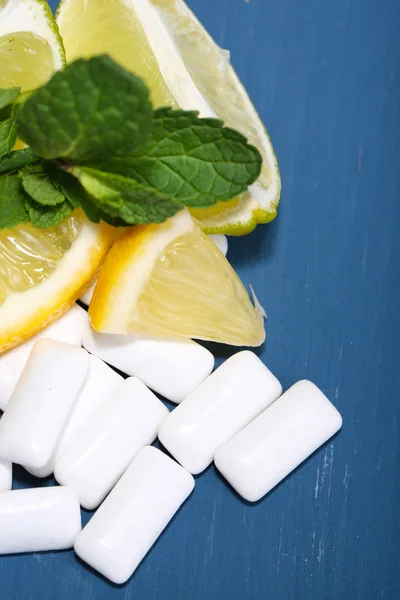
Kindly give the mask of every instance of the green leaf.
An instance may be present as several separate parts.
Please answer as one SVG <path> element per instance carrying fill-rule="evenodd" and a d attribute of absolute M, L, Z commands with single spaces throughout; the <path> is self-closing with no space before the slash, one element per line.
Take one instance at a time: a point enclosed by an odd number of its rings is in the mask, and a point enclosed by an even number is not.
<path fill-rule="evenodd" d="M 44 167 L 43 165 L 43 161 L 39 161 L 39 162 L 29 165 L 26 166 L 20 169 L 19 173 L 20 177 L 24 175 L 25 174 L 32 174 L 41 175 L 45 173 Z"/>
<path fill-rule="evenodd" d="M 41 157 L 47 159 L 64 158 L 76 163 L 85 164 L 117 156 L 130 155 L 146 142 L 152 122 L 152 108 L 147 87 L 142 80 L 124 69 L 107 56 L 103 55 L 84 60 L 79 59 L 54 75 L 47 84 L 33 92 L 20 109 L 18 116 L 18 135 Z"/>
<path fill-rule="evenodd" d="M 27 167 L 19 172 L 22 181 L 22 185 L 26 193 L 37 203 L 46 206 L 55 206 L 65 202 L 65 195 L 58 188 L 54 186 L 48 174 L 45 170 L 42 165 L 36 165 L 33 167 Z M 31 171 L 36 168 L 36 172 Z"/>
<path fill-rule="evenodd" d="M 54 185 L 59 187 L 74 208 L 81 208 L 85 213 L 89 220 L 97 224 L 102 220 L 115 227 L 126 226 L 126 223 L 121 219 L 117 217 L 112 217 L 102 210 L 89 195 L 80 183 L 77 178 L 70 174 L 53 162 L 46 163 L 46 168 L 50 175 Z"/>
<path fill-rule="evenodd" d="M 55 163 L 50 162 L 45 164 L 54 185 L 58 187 L 69 201 L 74 208 L 82 208 L 89 220 L 95 223 L 99 223 L 101 219 L 101 211 L 94 203 L 86 191 L 82 186 L 76 177 L 68 173 Z"/>
<path fill-rule="evenodd" d="M 174 111 L 167 108 L 156 111 L 150 138 L 150 143 L 135 156 L 116 158 L 106 162 L 102 161 L 97 167 L 134 179 L 146 186 L 175 199 L 188 206 L 197 207 L 213 205 L 218 201 L 230 200 L 246 190 L 259 176 L 262 162 L 262 157 L 256 148 L 248 144 L 246 138 L 236 131 L 223 126 L 223 122 L 215 119 L 200 119 L 197 112 Z"/>
<path fill-rule="evenodd" d="M 16 121 L 13 110 L 7 119 L 0 122 L 0 159 L 2 158 L 11 152 L 15 144 L 17 138 L 16 127 Z"/>
<path fill-rule="evenodd" d="M 10 88 L 5 88 L 7 89 L 1 88 L 0 91 L 0 110 L 12 103 L 19 96 L 21 89 L 20 87 L 14 87 Z"/>
<path fill-rule="evenodd" d="M 126 224 L 143 224 L 164 222 L 168 218 L 183 208 L 181 203 L 162 194 L 131 179 L 110 173 L 106 173 L 89 168 L 75 168 L 74 173 L 79 179 L 81 183 L 94 200 L 97 206 L 110 217 L 120 219 Z"/>
<path fill-rule="evenodd" d="M 55 206 L 46 206 L 38 203 L 28 196 L 25 202 L 27 212 L 28 210 L 29 219 L 33 226 L 40 228 L 52 227 L 60 223 L 72 213 L 73 208 L 69 202 L 65 201 L 62 203 Z"/>
<path fill-rule="evenodd" d="M 112 216 L 109 214 L 99 209 L 98 213 L 101 220 L 114 227 L 124 227 L 126 228 L 128 224 L 125 221 L 125 220 L 120 217 L 116 216 Z"/>
<path fill-rule="evenodd" d="M 25 202 L 27 197 L 22 187 L 20 179 L 17 174 L 8 174 L 0 176 L 0 230 L 5 229 L 10 229 L 18 225 L 29 222 L 29 218 L 25 206 Z"/>
<path fill-rule="evenodd" d="M 30 148 L 23 149 L 14 151 L 7 155 L 3 157 L 0 162 L 0 174 L 11 172 L 27 166 L 32 165 L 38 162 L 39 158 L 32 152 Z"/>

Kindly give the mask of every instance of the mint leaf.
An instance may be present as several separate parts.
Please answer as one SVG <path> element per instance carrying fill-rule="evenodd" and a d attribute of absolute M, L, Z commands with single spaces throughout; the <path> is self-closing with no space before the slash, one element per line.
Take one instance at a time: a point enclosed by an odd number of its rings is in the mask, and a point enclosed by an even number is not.
<path fill-rule="evenodd" d="M 152 122 L 152 108 L 147 87 L 142 80 L 124 69 L 107 56 L 103 55 L 84 60 L 79 59 L 54 75 L 45 85 L 33 92 L 22 106 L 18 116 L 18 135 L 41 157 L 47 159 L 64 158 L 80 164 L 87 164 L 117 156 L 130 155 L 146 142 Z"/>
<path fill-rule="evenodd" d="M 14 97 L 15 104 L 0 107 L 0 121 L 4 130 L 0 140 L 0 146 L 5 154 L 0 163 L 0 174 L 21 168 L 22 189 L 26 194 L 25 204 L 32 222 L 41 228 L 58 222 L 73 209 L 81 208 L 92 222 L 104 221 L 117 225 L 163 222 L 183 207 L 204 207 L 232 199 L 246 190 L 258 177 L 261 170 L 262 158 L 258 150 L 249 144 L 244 136 L 215 119 L 200 119 L 197 112 L 162 108 L 153 113 L 148 90 L 144 82 L 118 65 L 110 58 L 103 55 L 85 60 L 81 58 L 54 75 L 48 83 L 35 91 L 15 97 L 16 92 L 0 95 L 3 103 Z M 6 128 L 5 121 L 14 116 L 17 123 L 17 133 L 30 147 L 30 156 L 12 153 L 10 145 L 16 132 Z"/>
<path fill-rule="evenodd" d="M 36 164 L 40 159 L 32 152 L 30 148 L 26 148 L 24 149 L 16 150 L 5 156 L 0 160 L 0 174 L 11 172 L 17 170 L 26 166 Z"/>
<path fill-rule="evenodd" d="M 37 165 L 33 167 L 27 167 L 19 172 L 22 181 L 22 185 L 26 193 L 36 202 L 45 206 L 55 206 L 64 202 L 65 200 L 65 196 L 58 188 L 54 186 L 48 174 L 42 166 L 43 165 Z"/>
<path fill-rule="evenodd" d="M 1 88 L 0 91 L 0 110 L 12 103 L 15 99 L 19 96 L 21 89 L 20 87 L 13 87 L 11 88 L 5 88 L 7 89 Z"/>
<path fill-rule="evenodd" d="M 94 203 L 86 191 L 79 182 L 77 178 L 65 171 L 54 163 L 50 162 L 45 164 L 54 185 L 55 185 L 59 188 L 75 209 L 76 208 L 82 208 L 89 220 L 95 223 L 99 223 L 102 217 L 102 212 Z"/>
<path fill-rule="evenodd" d="M 47 206 L 37 203 L 31 197 L 26 197 L 25 202 L 26 210 L 28 211 L 29 219 L 34 226 L 40 228 L 45 228 L 57 225 L 70 215 L 74 209 L 69 202 L 65 201 L 55 206 Z"/>
<path fill-rule="evenodd" d="M 236 131 L 223 126 L 223 122 L 215 119 L 200 119 L 197 112 L 188 112 L 165 108 L 156 110 L 148 146 L 141 150 L 140 155 L 115 158 L 110 161 L 100 163 L 100 167 L 136 180 L 140 183 L 155 190 L 188 206 L 195 207 L 214 205 L 217 201 L 227 201 L 242 193 L 258 178 L 261 169 L 262 159 L 258 150 L 247 143 L 246 138 Z"/>
<path fill-rule="evenodd" d="M 115 227 L 125 227 L 126 223 L 121 218 L 113 217 L 102 210 L 89 195 L 80 183 L 76 177 L 68 173 L 53 162 L 47 162 L 46 168 L 50 175 L 54 185 L 58 186 L 74 208 L 82 208 L 88 218 L 94 223 L 98 223 L 102 220 Z"/>
<path fill-rule="evenodd" d="M 43 165 L 43 162 L 39 161 L 33 164 L 29 165 L 26 166 L 20 169 L 19 173 L 20 177 L 24 175 L 25 174 L 35 174 L 40 175 L 45 173 Z"/>
<path fill-rule="evenodd" d="M 25 206 L 25 201 L 27 197 L 22 187 L 20 179 L 17 174 L 12 174 L 10 175 L 4 175 L 0 176 L 0 230 L 5 229 L 10 229 L 20 224 L 29 222 L 29 218 Z"/>
<path fill-rule="evenodd" d="M 17 138 L 16 127 L 16 120 L 14 115 L 14 111 L 12 110 L 9 115 L 6 119 L 0 122 L 0 159 L 11 152 L 15 144 Z"/>
<path fill-rule="evenodd" d="M 134 180 L 110 173 L 106 173 L 90 168 L 75 168 L 73 172 L 101 210 L 110 217 L 120 219 L 127 224 L 143 224 L 164 222 L 168 217 L 172 216 L 183 208 L 182 204 L 160 193 L 153 189 L 143 185 Z"/>

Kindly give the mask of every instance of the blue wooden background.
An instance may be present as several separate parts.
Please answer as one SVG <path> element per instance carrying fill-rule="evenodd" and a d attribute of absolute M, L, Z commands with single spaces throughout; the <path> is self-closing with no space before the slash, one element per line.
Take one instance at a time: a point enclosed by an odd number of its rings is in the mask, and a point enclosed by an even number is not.
<path fill-rule="evenodd" d="M 399 464 L 400 348 L 399 333 L 400 184 L 399 154 L 400 114 L 399 45 L 400 4 L 399 0 L 192 0 L 188 2 L 221 45 L 231 50 L 233 60 L 272 136 L 284 181 L 279 220 L 247 237 L 231 241 L 229 257 L 247 284 L 252 283 L 268 312 L 268 341 L 260 355 L 287 387 L 300 378 L 310 378 L 318 384 L 344 415 L 344 430 L 257 506 L 246 505 L 229 489 L 212 468 L 197 479 L 195 493 L 147 557 L 127 586 L 116 588 L 82 566 L 71 551 L 0 559 L 0 600 L 268 600 L 395 600 L 400 598 L 400 471 Z M 21 470 L 17 472 L 17 487 L 33 483 Z"/>

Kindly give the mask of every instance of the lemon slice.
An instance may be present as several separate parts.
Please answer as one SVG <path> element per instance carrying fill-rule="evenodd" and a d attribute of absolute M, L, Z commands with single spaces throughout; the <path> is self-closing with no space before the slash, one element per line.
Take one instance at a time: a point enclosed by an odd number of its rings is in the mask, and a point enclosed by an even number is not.
<path fill-rule="evenodd" d="M 75 213 L 58 226 L 47 229 L 38 229 L 25 224 L 10 230 L 0 230 L 0 353 L 28 338 L 54 320 L 73 303 L 96 275 L 102 261 L 112 242 L 113 229 L 105 225 L 98 226 L 90 223 L 81 213 Z M 24 89 L 32 89 L 47 80 L 55 69 L 61 68 L 65 62 L 63 46 L 49 7 L 46 2 L 39 0 L 9 0 L 0 5 L 0 87 L 20 86 Z M 0 198 L 5 178 L 0 176 Z"/>
<path fill-rule="evenodd" d="M 56 227 L 44 230 L 39 230 L 30 226 L 22 226 L 10 231 L 0 231 L 0 352 L 17 345 L 45 327 L 67 310 L 82 293 L 95 276 L 111 244 L 113 235 L 112 228 L 105 225 L 98 226 L 88 222 L 84 216 L 77 214 Z"/>
<path fill-rule="evenodd" d="M 8 0 L 0 6 L 0 88 L 13 87 L 20 87 L 24 90 L 33 89 L 46 82 L 55 70 L 62 68 L 65 63 L 65 53 L 61 39 L 49 5 L 45 0 Z"/>
<path fill-rule="evenodd" d="M 260 150 L 264 161 L 263 169 L 259 180 L 243 195 L 227 203 L 220 203 L 211 208 L 192 210 L 193 214 L 207 233 L 225 233 L 233 235 L 241 235 L 249 232 L 259 223 L 267 223 L 276 217 L 280 194 L 280 176 L 272 146 L 262 123 L 229 61 L 229 53 L 219 48 L 200 23 L 182 0 L 115 0 L 111 3 L 107 0 L 62 0 L 57 18 L 66 48 L 68 62 L 82 55 L 86 57 L 101 52 L 106 52 L 123 65 L 145 79 L 152 93 L 152 100 L 157 106 L 166 105 L 178 106 L 188 110 L 197 109 L 203 117 L 220 117 L 229 126 L 239 130 Z"/>
<path fill-rule="evenodd" d="M 265 339 L 264 314 L 257 302 L 254 308 L 242 283 L 222 253 L 210 239 L 195 223 L 188 211 L 184 210 L 161 225 L 138 226 L 126 230 L 114 244 L 107 257 L 99 277 L 89 309 L 89 313 L 94 329 L 106 333 L 141 334 L 159 337 L 190 338 L 214 341 L 239 346 L 259 346 Z"/>

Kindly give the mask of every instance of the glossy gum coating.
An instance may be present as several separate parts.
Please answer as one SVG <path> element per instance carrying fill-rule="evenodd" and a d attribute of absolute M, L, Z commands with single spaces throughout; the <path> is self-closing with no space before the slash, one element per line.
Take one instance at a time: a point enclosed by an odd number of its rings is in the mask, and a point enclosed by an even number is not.
<path fill-rule="evenodd" d="M 172 402 L 180 403 L 212 372 L 214 365 L 214 357 L 206 348 L 192 341 L 164 340 L 159 340 L 136 336 L 112 335 L 95 332 L 87 322 L 83 337 L 83 346 L 91 353 L 128 375 L 137 377 L 151 389 Z"/>
<path fill-rule="evenodd" d="M 174 458 L 193 474 L 201 473 L 211 463 L 218 448 L 223 445 L 280 396 L 282 389 L 280 383 L 255 354 L 249 351 L 243 351 L 232 356 L 209 377 L 178 407 L 174 410 L 162 424 L 159 431 L 159 439 Z"/>
<path fill-rule="evenodd" d="M 77 496 L 72 490 L 62 487 L 46 487 L 42 488 L 15 490 L 0 494 L 0 554 L 61 550 L 71 548 L 81 530 L 81 517 L 79 504 Z"/>
<path fill-rule="evenodd" d="M 90 370 L 77 399 L 60 438 L 50 460 L 45 467 L 35 469 L 24 466 L 33 475 L 40 478 L 47 477 L 53 473 L 55 460 L 64 452 L 68 449 L 82 429 L 101 409 L 102 405 L 112 393 L 116 392 L 117 388 L 121 385 L 124 379 L 105 363 L 95 356 L 89 355 L 90 363 Z"/>
<path fill-rule="evenodd" d="M 54 470 L 57 481 L 74 489 L 78 495 L 82 506 L 89 510 L 97 508 L 116 483 L 140 449 L 154 441 L 159 427 L 168 414 L 168 410 L 156 396 L 137 378 L 129 378 L 104 402 L 100 410 L 86 425 L 69 448 L 57 459 Z"/>
<path fill-rule="evenodd" d="M 37 340 L 44 338 L 67 343 L 81 347 L 84 324 L 87 319 L 87 312 L 76 304 L 71 309 L 38 334 L 20 345 L 0 355 L 0 410 L 5 410 L 17 382 L 22 372 L 33 346 Z"/>
<path fill-rule="evenodd" d="M 79 557 L 114 583 L 121 584 L 128 580 L 164 529 L 194 488 L 194 480 L 192 476 L 164 453 L 153 447 L 147 446 L 140 451 L 116 486 L 77 538 L 74 548 Z"/>
<path fill-rule="evenodd" d="M 12 463 L 9 461 L 5 461 L 0 459 L 0 492 L 9 491 L 12 487 Z"/>
<path fill-rule="evenodd" d="M 50 459 L 81 389 L 89 370 L 89 355 L 84 349 L 64 343 L 40 338 L 35 344 L 0 423 L 0 458 L 34 468 L 44 467 Z"/>
<path fill-rule="evenodd" d="M 250 502 L 258 501 L 340 429 L 342 425 L 342 417 L 324 394 L 311 382 L 304 380 L 295 384 L 271 406 L 217 452 L 215 462 L 217 468 L 240 495 Z"/>

